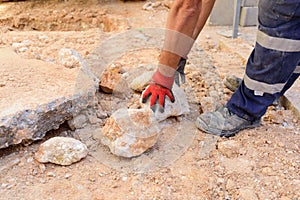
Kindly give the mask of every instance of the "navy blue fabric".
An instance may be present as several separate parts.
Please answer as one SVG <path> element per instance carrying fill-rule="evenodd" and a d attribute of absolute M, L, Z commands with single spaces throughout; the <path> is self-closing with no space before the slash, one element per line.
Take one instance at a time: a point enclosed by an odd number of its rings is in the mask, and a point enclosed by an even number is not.
<path fill-rule="evenodd" d="M 296 52 L 285 52 L 267 49 L 256 43 L 255 47 L 248 60 L 246 68 L 246 73 L 249 78 L 269 84 L 286 83 L 282 91 L 275 94 L 264 93 L 263 96 L 259 96 L 255 95 L 253 90 L 251 90 L 244 85 L 244 80 L 238 89 L 232 96 L 227 105 L 230 111 L 247 120 L 253 121 L 264 115 L 268 106 L 272 104 L 276 98 L 277 98 L 290 88 L 295 81 L 299 76 L 299 74 L 293 74 L 296 66 L 300 65 L 300 51 Z M 289 39 L 300 40 L 300 0 L 259 0 L 259 24 L 258 29 L 270 36 Z"/>
<path fill-rule="evenodd" d="M 259 11 L 258 16 L 259 14 L 259 30 L 264 32 L 271 36 L 276 37 L 286 38 L 293 39 L 300 39 L 300 0 L 260 0 L 258 5 Z"/>

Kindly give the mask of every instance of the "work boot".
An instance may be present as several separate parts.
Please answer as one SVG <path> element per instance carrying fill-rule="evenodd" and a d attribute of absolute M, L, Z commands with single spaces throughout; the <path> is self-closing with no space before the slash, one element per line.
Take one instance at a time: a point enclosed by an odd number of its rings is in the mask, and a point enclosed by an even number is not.
<path fill-rule="evenodd" d="M 239 78 L 233 75 L 228 75 L 230 76 L 226 76 L 223 81 L 223 84 L 229 89 L 233 92 L 235 92 L 238 88 L 241 83 L 242 83 L 242 79 Z"/>
<path fill-rule="evenodd" d="M 220 136 L 230 137 L 233 136 L 240 131 L 247 128 L 252 128 L 256 127 L 260 125 L 260 119 L 257 120 L 253 122 L 244 119 L 230 112 L 227 107 L 223 106 L 223 107 L 214 112 L 210 112 L 202 114 L 197 118 L 196 122 L 196 126 L 201 130 L 207 133 Z"/>

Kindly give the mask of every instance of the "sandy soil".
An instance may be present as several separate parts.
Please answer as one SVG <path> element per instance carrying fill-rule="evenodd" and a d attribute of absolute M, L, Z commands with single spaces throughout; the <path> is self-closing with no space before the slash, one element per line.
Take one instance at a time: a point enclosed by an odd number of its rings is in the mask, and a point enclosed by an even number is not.
<path fill-rule="evenodd" d="M 34 154 L 42 141 L 28 146 L 21 146 L 0 150 L 0 189 L 0 199 L 155 199 L 283 199 L 300 199 L 300 132 L 299 121 L 290 111 L 278 106 L 271 106 L 263 119 L 262 126 L 251 130 L 245 130 L 233 138 L 225 138 L 213 137 L 195 129 L 189 129 L 192 123 L 181 123 L 180 129 L 169 131 L 162 135 L 162 145 L 167 146 L 171 143 L 164 143 L 169 137 L 173 139 L 177 135 L 184 147 L 171 149 L 167 154 L 158 153 L 163 150 L 156 148 L 137 158 L 126 160 L 119 159 L 107 154 L 99 152 L 95 143 L 88 144 L 91 151 L 87 158 L 71 166 L 65 167 L 49 164 L 40 164 L 34 160 Z M 114 34 L 130 29 L 137 28 L 152 27 L 163 28 L 166 20 L 168 10 L 163 4 L 149 11 L 141 9 L 145 2 L 97 1 L 73 1 L 42 1 L 10 3 L 0 3 L 0 20 L 1 28 L 0 47 L 13 47 L 23 58 L 32 58 L 50 62 L 59 63 L 58 51 L 63 48 L 72 48 L 85 57 L 102 42 Z M 207 57 L 219 71 L 221 77 L 231 73 L 242 77 L 244 70 L 245 61 L 231 50 L 223 46 L 215 33 L 218 28 L 206 26 L 198 41 Z M 90 137 L 79 131 L 71 131 L 65 123 L 59 130 L 49 132 L 44 140 L 55 135 L 79 138 Z M 152 155 L 166 155 L 157 168 L 145 170 L 147 158 Z M 224 88 L 226 94 L 225 99 L 229 98 L 232 93 Z M 136 58 L 128 58 L 127 62 L 136 62 Z M 99 93 L 104 100 L 112 98 Z M 16 43 L 25 43 L 25 47 L 16 46 Z M 126 163 L 133 164 L 133 168 L 127 167 Z M 151 55 L 151 59 L 155 59 L 156 55 Z M 146 60 L 150 58 L 145 54 Z"/>

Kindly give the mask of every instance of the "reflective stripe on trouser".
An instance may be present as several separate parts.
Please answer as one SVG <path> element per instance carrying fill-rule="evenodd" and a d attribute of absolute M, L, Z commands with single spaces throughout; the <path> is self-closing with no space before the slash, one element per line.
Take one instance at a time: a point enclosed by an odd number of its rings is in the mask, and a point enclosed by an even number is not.
<path fill-rule="evenodd" d="M 299 76 L 300 54 L 300 2 L 293 0 L 259 0 L 259 24 L 256 45 L 248 60 L 244 80 L 236 92 L 232 96 L 227 105 L 230 111 L 245 119 L 253 121 L 265 114 L 268 106 L 272 104 L 274 100 L 284 93 L 288 89 L 289 89 Z"/>

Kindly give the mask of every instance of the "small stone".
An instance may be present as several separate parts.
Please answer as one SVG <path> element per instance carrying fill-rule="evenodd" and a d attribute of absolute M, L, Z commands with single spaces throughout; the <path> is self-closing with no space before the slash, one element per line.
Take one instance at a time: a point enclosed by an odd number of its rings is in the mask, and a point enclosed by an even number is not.
<path fill-rule="evenodd" d="M 32 163 L 34 159 L 33 157 L 30 157 L 27 159 L 27 163 Z"/>
<path fill-rule="evenodd" d="M 226 141 L 222 141 L 217 143 L 217 148 L 219 152 L 229 158 L 235 156 L 237 156 L 239 153 L 240 148 L 241 148 L 239 143 L 236 141 L 232 140 L 228 140 Z"/>
<path fill-rule="evenodd" d="M 50 38 L 49 37 L 45 35 L 43 35 L 39 36 L 40 41 L 41 40 L 45 40 Z"/>
<path fill-rule="evenodd" d="M 102 128 L 100 128 L 96 129 L 96 130 L 92 132 L 92 138 L 95 140 L 101 140 L 102 136 Z"/>
<path fill-rule="evenodd" d="M 152 2 L 148 2 L 144 4 L 143 7 L 144 10 L 149 10 L 147 11 L 153 10 L 153 8 L 155 4 Z"/>
<path fill-rule="evenodd" d="M 77 140 L 73 138 L 61 137 L 55 137 L 48 140 L 42 144 L 39 148 L 39 149 L 35 155 L 36 160 L 42 163 L 45 163 L 49 162 L 54 163 L 60 165 L 71 165 L 71 164 L 79 161 L 87 156 L 88 152 L 86 145 Z"/>
<path fill-rule="evenodd" d="M 72 176 L 71 174 L 67 173 L 66 175 L 65 173 L 65 178 L 68 179 Z"/>
<path fill-rule="evenodd" d="M 219 106 L 219 104 L 216 100 L 215 98 L 211 97 L 202 97 L 200 103 L 201 101 L 201 106 L 204 113 L 208 112 L 212 112 L 216 110 Z"/>
<path fill-rule="evenodd" d="M 18 52 L 24 53 L 24 52 L 28 51 L 28 48 L 26 47 L 23 47 L 19 48 Z"/>
<path fill-rule="evenodd" d="M 62 48 L 59 52 L 59 59 L 61 64 L 67 68 L 77 68 L 81 66 L 82 58 L 78 52 L 72 49 L 66 48 Z"/>
<path fill-rule="evenodd" d="M 211 36 L 209 35 L 205 35 L 206 40 L 207 39 L 211 39 Z"/>
<path fill-rule="evenodd" d="M 105 145 L 109 147 L 111 152 L 117 156 L 128 157 L 132 157 L 137 156 L 143 153 L 150 148 L 156 143 L 160 129 L 151 109 L 146 108 L 144 109 L 120 109 L 113 113 L 111 117 L 107 121 L 105 125 L 102 130 L 102 136 L 101 142 Z"/>
<path fill-rule="evenodd" d="M 44 179 L 40 179 L 40 183 L 45 184 L 47 181 Z"/>
<path fill-rule="evenodd" d="M 101 90 L 106 93 L 111 94 L 117 86 L 119 83 L 122 77 L 122 73 L 123 71 L 120 65 L 116 65 L 112 64 L 110 67 L 106 68 L 101 77 L 99 85 Z"/>
<path fill-rule="evenodd" d="M 23 47 L 26 45 L 22 43 L 14 43 L 13 42 L 12 47 L 16 49 L 19 48 Z"/>
<path fill-rule="evenodd" d="M 106 119 L 108 117 L 107 113 L 102 110 L 97 110 L 96 113 L 97 117 L 101 119 Z"/>
<path fill-rule="evenodd" d="M 164 0 L 163 3 L 164 6 L 170 9 L 172 6 L 174 2 L 173 0 Z"/>
<path fill-rule="evenodd" d="M 6 183 L 2 183 L 1 186 L 2 189 L 4 189 L 9 185 Z"/>
<path fill-rule="evenodd" d="M 45 164 L 39 164 L 38 166 L 42 174 L 43 173 L 46 171 L 46 167 Z"/>
<path fill-rule="evenodd" d="M 94 182 L 96 182 L 96 179 L 93 177 L 89 177 L 89 181 Z"/>
<path fill-rule="evenodd" d="M 68 123 L 69 127 L 73 130 L 82 128 L 86 126 L 88 121 L 88 118 L 85 116 L 87 115 L 81 114 L 74 117 L 74 118 L 68 121 Z"/>
<path fill-rule="evenodd" d="M 91 115 L 88 115 L 88 120 L 90 124 L 96 124 L 101 123 L 102 120 L 98 118 L 97 117 L 95 113 Z"/>
<path fill-rule="evenodd" d="M 56 174 L 53 172 L 48 172 L 47 175 L 49 177 L 56 177 Z"/>
<path fill-rule="evenodd" d="M 6 84 L 6 82 L 0 82 L 0 87 L 4 87 Z"/>
<path fill-rule="evenodd" d="M 140 92 L 144 91 L 144 90 L 149 83 L 154 73 L 153 71 L 147 71 L 145 72 L 139 76 L 132 80 L 132 82 L 130 84 L 130 88 L 136 91 Z"/>

